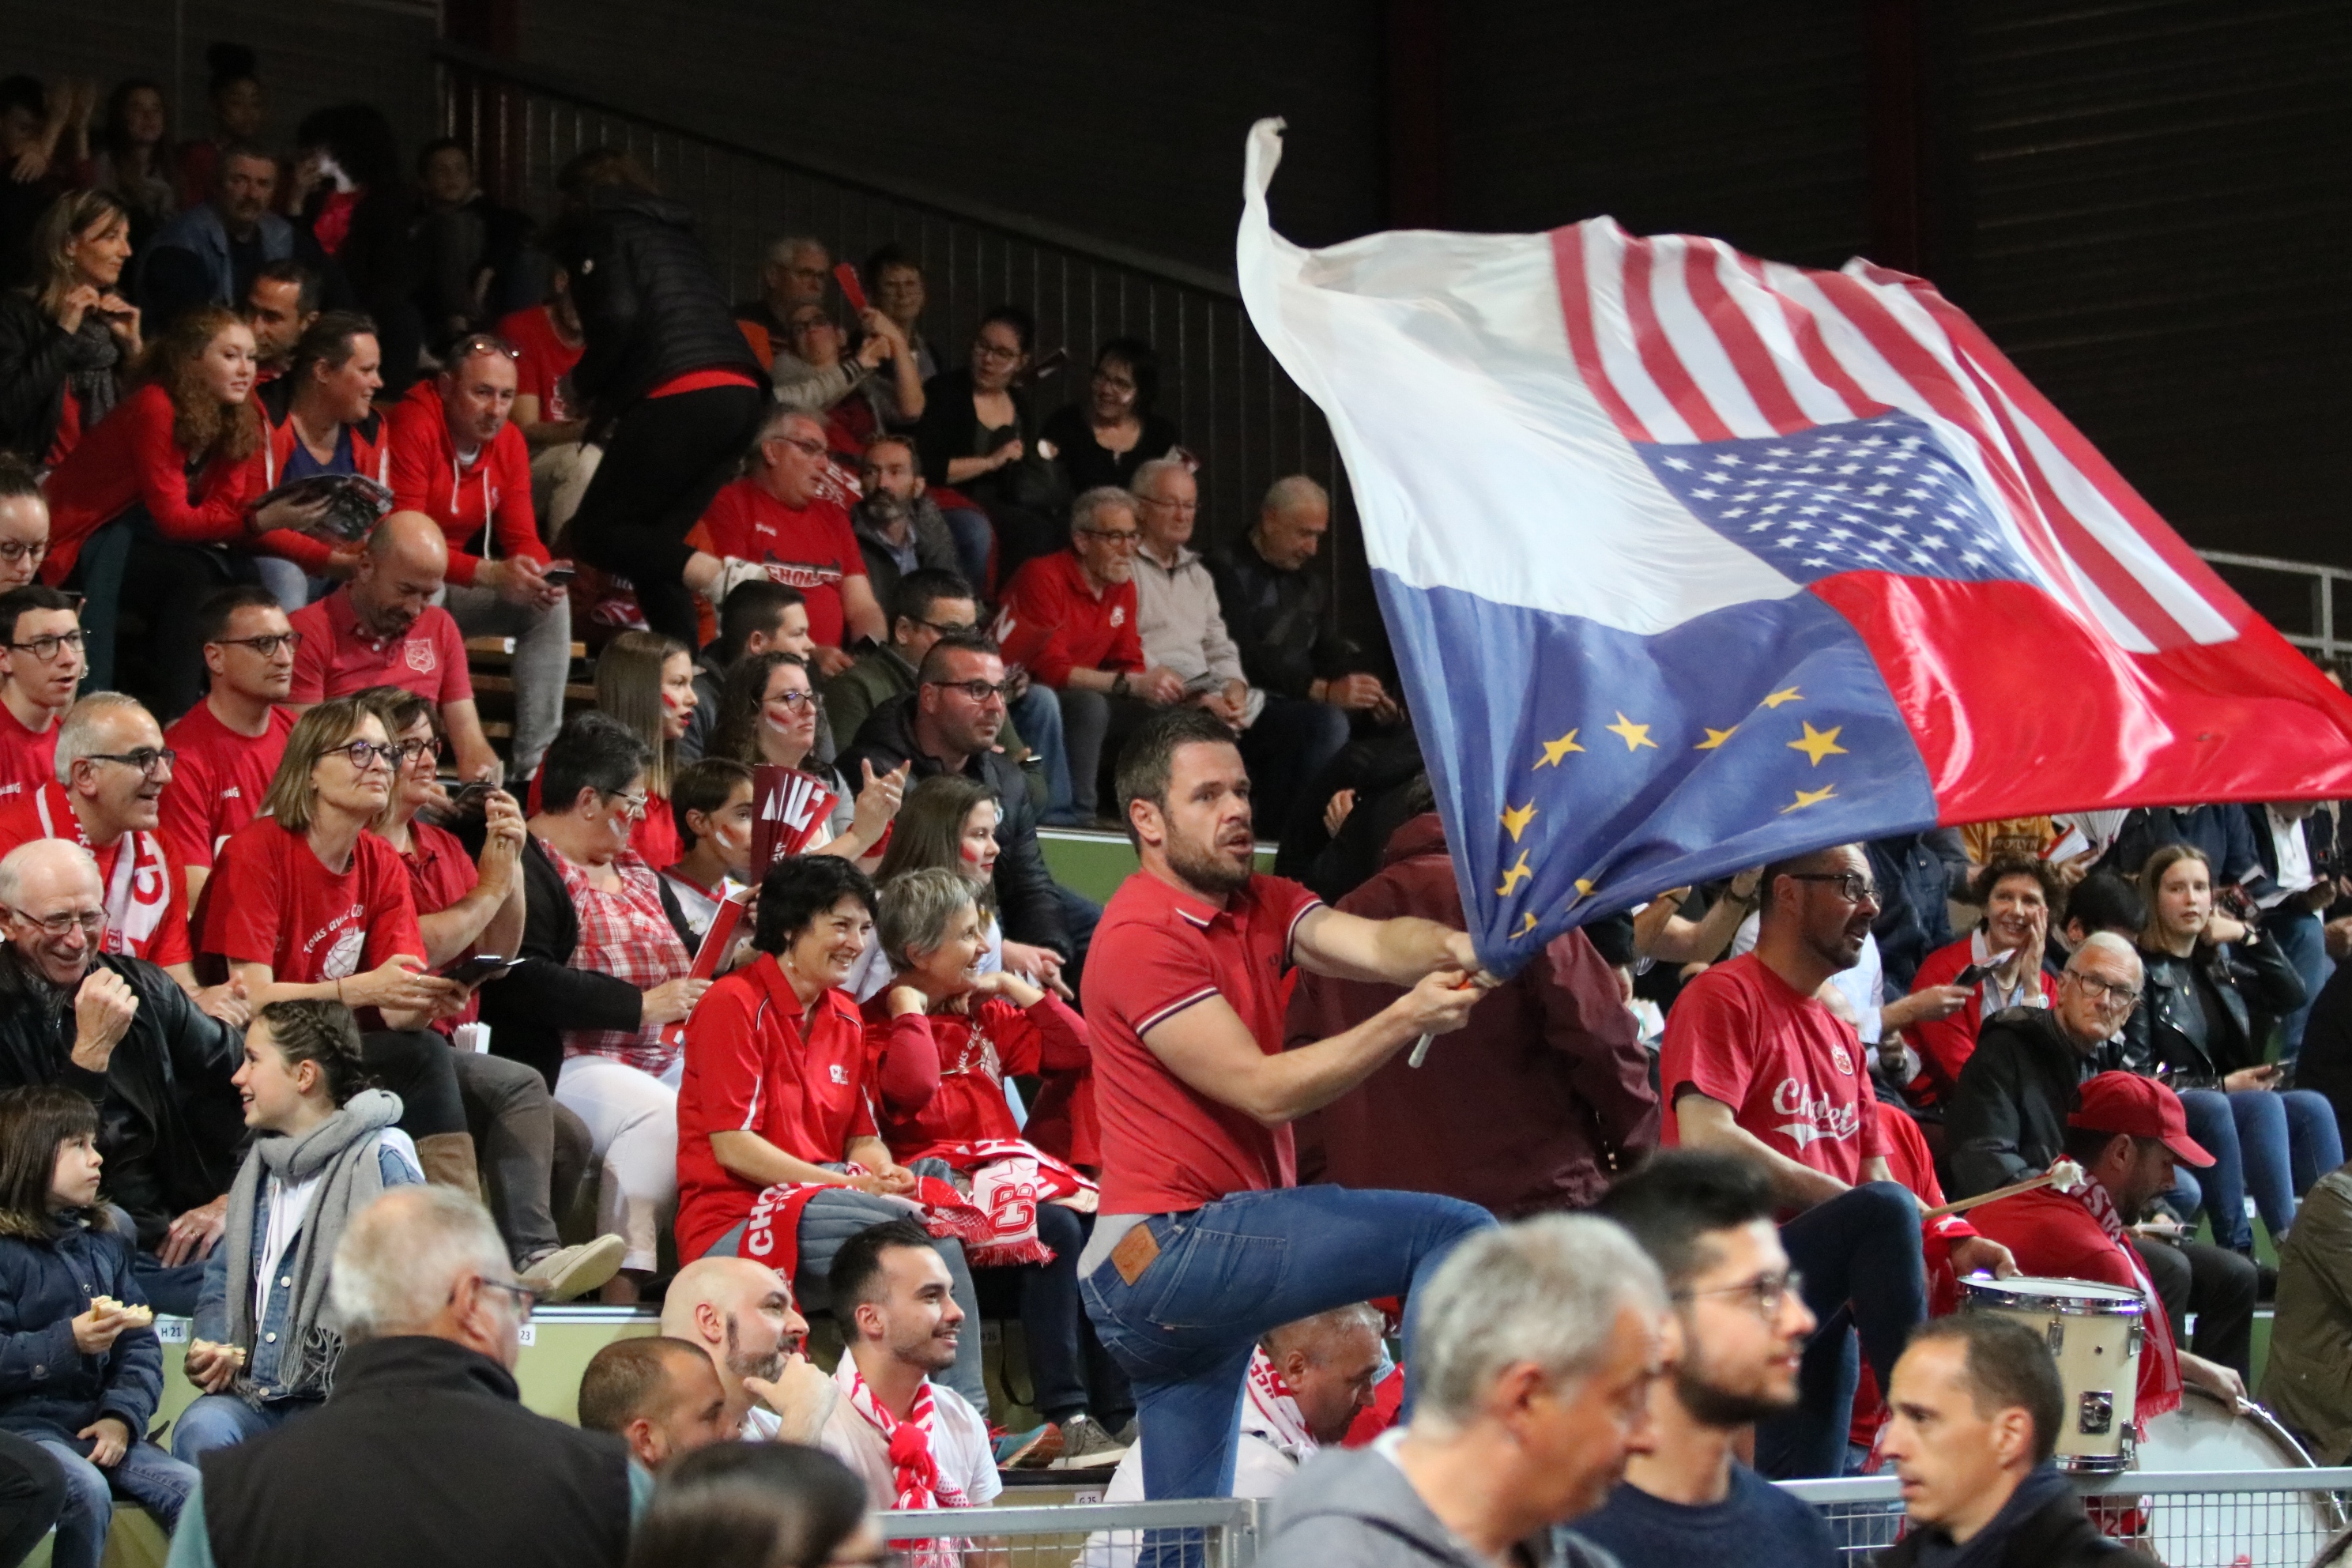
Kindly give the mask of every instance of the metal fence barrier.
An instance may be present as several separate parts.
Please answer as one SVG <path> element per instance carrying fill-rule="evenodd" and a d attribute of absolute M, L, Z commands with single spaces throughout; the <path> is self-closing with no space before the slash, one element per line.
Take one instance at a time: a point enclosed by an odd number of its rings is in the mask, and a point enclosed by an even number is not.
<path fill-rule="evenodd" d="M 2352 631 L 2352 571 L 2323 564 L 2215 551 L 2200 551 L 2200 555 L 2274 626 L 2288 641 L 2315 657 L 2331 658 L 2352 654 L 2352 636 L 2339 636 L 2338 592 L 2345 591 L 2345 626 Z"/>
<path fill-rule="evenodd" d="M 961 1568 L 1132 1568 L 1142 1559 L 1188 1568 L 1250 1568 L 1257 1552 L 1260 1503 L 1247 1499 L 1205 1499 L 1154 1503 L 1087 1504 L 896 1511 L 881 1514 L 878 1524 L 886 1541 L 905 1545 L 926 1568 L 947 1563 Z"/>

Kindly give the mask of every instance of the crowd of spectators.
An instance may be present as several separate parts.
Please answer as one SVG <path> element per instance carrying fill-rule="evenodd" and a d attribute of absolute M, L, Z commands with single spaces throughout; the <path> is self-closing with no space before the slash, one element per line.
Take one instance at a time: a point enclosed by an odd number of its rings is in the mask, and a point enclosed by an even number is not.
<path fill-rule="evenodd" d="M 2352 1110 L 2351 837 L 2334 806 L 2231 805 L 2086 812 L 1916 833 L 1754 868 L 1562 936 L 1510 981 L 1470 985 L 1460 890 L 1408 707 L 1382 660 L 1343 637 L 1317 557 L 1331 498 L 1297 474 L 1203 539 L 1200 483 L 1148 342 L 1111 338 L 1063 406 L 1026 311 L 990 309 L 952 365 L 926 336 L 923 262 L 894 247 L 842 269 L 818 237 L 778 238 L 752 300 L 730 303 L 682 206 L 611 148 L 573 159 L 546 226 L 484 195 L 462 142 L 401 157 L 381 113 L 344 105 L 273 142 L 249 56 L 215 50 L 210 137 L 171 146 L 159 88 L 0 81 L 0 1422 L 58 1467 L 57 1562 L 94 1564 L 115 1496 L 184 1522 L 174 1562 L 239 1560 L 252 1542 L 415 1543 L 400 1489 L 432 1484 L 496 1541 L 536 1499 L 569 1511 L 516 1559 L 615 1562 L 635 1515 L 642 1561 L 687 1561 L 686 1511 L 740 1485 L 805 1496 L 803 1513 L 733 1521 L 743 1542 L 824 1523 L 819 1557 L 861 1537 L 865 1508 L 985 1505 L 1001 1459 L 1132 1458 L 1129 1496 L 1232 1489 L 1238 1434 L 1275 1451 L 1269 1491 L 1372 1404 L 1378 1300 L 1403 1289 L 1426 1403 L 1381 1453 L 1309 1465 L 1274 1517 L 1272 1561 L 1339 1561 L 1383 1529 L 1427 1545 L 1450 1529 L 1493 1552 L 1605 1500 L 1626 1452 L 1643 1457 L 1593 1526 L 1628 1563 L 1665 1560 L 1701 1502 L 1814 1560 L 1821 1543 L 1732 1456 L 1748 1422 L 1763 1474 L 1812 1477 L 1921 1450 L 1883 1390 L 1976 1376 L 1969 1334 L 1918 1335 L 1970 1270 L 2078 1272 L 2148 1289 L 2167 1322 L 2149 1363 L 2221 1396 L 2245 1393 L 2255 1300 L 2278 1291 L 2281 1410 L 2330 1459 L 2352 1443 L 2310 1226 L 2347 1224 L 2341 1115 Z M 562 1445 L 512 1409 L 517 1335 L 534 1299 L 661 1301 L 663 1335 L 599 1355 Z M 984 1297 L 1020 1316 L 1042 1432 L 992 1433 L 977 1327 Z M 1041 830 L 1111 826 L 1146 866 L 1108 911 L 1054 878 Z M 444 1447 L 373 1510 L 338 1518 L 304 1478 L 429 1433 Z M 144 1436 L 162 1377 L 148 1308 L 196 1320 L 184 1373 L 202 1393 L 163 1448 Z M 2029 1178 L 2070 1154 L 2119 1223 L 2055 1194 L 1923 1224 L 1921 1209 Z M 1506 1403 L 1545 1387 L 1615 1458 L 1548 1466 Z M 1238 1237 L 1175 1221 L 1301 1179 L 1318 1194 Z M 839 1466 L 697 1454 L 739 1430 L 832 1451 Z M 484 720 L 467 639 L 499 645 L 511 721 Z M 847 1349 L 831 1375 L 807 1364 L 802 1307 L 833 1312 Z M 1701 1370 L 1654 1389 L 1666 1311 Z M 1457 1030 L 1438 1075 L 1395 1059 L 1412 1037 Z M 1306 883 L 1254 874 L 1258 837 Z M 1582 1326 L 1546 1361 L 1545 1312 Z M 2032 1500 L 2033 1444 L 2001 1450 Z M 1474 1473 L 1493 1506 L 1448 1511 Z M 1160 1251 L 1192 1261 L 1139 1289 Z"/>

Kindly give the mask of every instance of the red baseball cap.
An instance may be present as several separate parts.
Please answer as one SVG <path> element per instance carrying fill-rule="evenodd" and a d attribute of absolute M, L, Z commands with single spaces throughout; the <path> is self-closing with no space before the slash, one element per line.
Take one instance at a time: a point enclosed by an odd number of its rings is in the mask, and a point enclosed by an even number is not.
<path fill-rule="evenodd" d="M 2080 1086 L 2077 1108 L 2067 1118 L 2069 1127 L 2159 1140 L 2179 1160 L 2198 1169 L 2214 1165 L 2215 1158 L 2189 1136 L 2182 1104 L 2174 1090 L 2155 1079 L 2125 1070 L 2100 1072 Z"/>

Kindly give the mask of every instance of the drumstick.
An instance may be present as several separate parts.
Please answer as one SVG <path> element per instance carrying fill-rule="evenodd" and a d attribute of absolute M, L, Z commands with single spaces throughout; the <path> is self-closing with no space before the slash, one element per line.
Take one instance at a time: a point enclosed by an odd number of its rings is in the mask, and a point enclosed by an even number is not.
<path fill-rule="evenodd" d="M 1928 1210 L 1924 1218 L 1934 1219 L 1959 1213 L 1984 1204 L 2054 1184 L 2068 1192 L 2081 1185 L 2084 1180 L 2083 1169 L 2072 1160 L 2061 1160 L 2042 1175 Z"/>

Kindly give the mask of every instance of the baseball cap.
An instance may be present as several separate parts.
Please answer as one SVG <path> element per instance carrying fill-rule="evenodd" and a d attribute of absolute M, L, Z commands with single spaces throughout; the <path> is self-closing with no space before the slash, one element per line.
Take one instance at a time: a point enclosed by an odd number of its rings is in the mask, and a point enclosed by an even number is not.
<path fill-rule="evenodd" d="M 2067 1118 L 2067 1126 L 2159 1140 L 2178 1159 L 2194 1167 L 2210 1167 L 2216 1158 L 2189 1136 L 2182 1102 L 2170 1088 L 2152 1079 L 2119 1069 L 2099 1073 L 2081 1085 L 2077 1107 Z"/>

